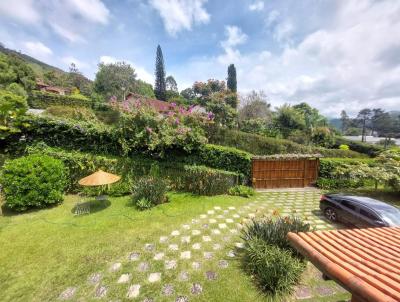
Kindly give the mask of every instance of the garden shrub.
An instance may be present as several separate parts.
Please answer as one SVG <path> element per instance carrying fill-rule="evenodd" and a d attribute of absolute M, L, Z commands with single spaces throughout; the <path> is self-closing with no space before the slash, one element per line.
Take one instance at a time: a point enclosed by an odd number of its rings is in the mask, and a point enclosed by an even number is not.
<path fill-rule="evenodd" d="M 255 190 L 252 188 L 247 186 L 241 185 L 237 185 L 229 189 L 228 193 L 230 194 L 228 195 L 247 197 L 254 196 L 255 194 Z"/>
<path fill-rule="evenodd" d="M 341 144 L 340 146 L 339 144 L 339 149 L 342 150 L 350 150 L 349 146 L 345 144 Z"/>
<path fill-rule="evenodd" d="M 16 133 L 19 133 L 26 126 L 22 119 L 22 118 L 28 109 L 28 106 L 26 101 L 26 97 L 18 95 L 8 91 L 0 89 L 0 139 L 4 139 Z"/>
<path fill-rule="evenodd" d="M 38 109 L 45 109 L 51 106 L 76 106 L 87 107 L 92 108 L 95 103 L 88 98 L 82 95 L 76 95 L 78 94 L 70 95 L 60 95 L 52 93 L 45 92 L 39 91 L 32 91 L 28 98 L 28 103 L 31 108 Z"/>
<path fill-rule="evenodd" d="M 151 201 L 146 198 L 143 198 L 139 200 L 136 203 L 136 207 L 140 210 L 142 211 L 148 209 L 152 208 L 154 206 L 151 202 Z"/>
<path fill-rule="evenodd" d="M 355 141 L 350 140 L 343 137 L 337 137 L 336 140 L 335 146 L 338 147 L 341 145 L 348 145 L 350 150 L 351 150 L 368 155 L 368 156 L 373 157 L 377 156 L 379 153 L 383 151 L 383 147 L 378 145 L 369 144 L 361 142 Z"/>
<path fill-rule="evenodd" d="M 63 191 L 65 187 L 67 175 L 66 169 L 60 160 L 44 155 L 30 155 L 5 162 L 1 175 L 1 182 L 6 202 L 6 206 L 16 211 L 24 211 L 30 208 L 40 208 L 59 203 L 63 201 Z"/>
<path fill-rule="evenodd" d="M 374 165 L 375 162 L 374 159 L 368 158 L 359 158 L 355 159 L 351 158 L 321 158 L 320 160 L 320 164 L 319 177 L 322 178 L 334 178 L 335 176 L 334 171 L 339 167 L 345 165 L 352 165 L 356 166 L 363 163 L 366 164 L 370 165 Z"/>
<path fill-rule="evenodd" d="M 318 178 L 316 182 L 316 184 L 319 188 L 327 190 L 339 189 L 350 188 L 358 188 L 363 186 L 364 182 L 361 181 L 357 181 L 349 179 L 344 179 L 333 177 L 335 178 Z"/>
<path fill-rule="evenodd" d="M 144 177 L 139 179 L 133 184 L 132 193 L 132 200 L 134 204 L 138 207 L 149 205 L 155 206 L 162 203 L 166 202 L 167 182 L 163 179 L 150 176 L 151 177 Z M 144 198 L 148 201 L 143 201 Z"/>
<path fill-rule="evenodd" d="M 291 252 L 294 255 L 302 258 L 300 254 L 290 245 L 287 239 L 287 234 L 290 232 L 305 232 L 310 231 L 310 225 L 303 222 L 300 218 L 296 217 L 282 217 L 278 216 L 280 217 L 267 218 L 256 220 L 254 220 L 243 229 L 242 234 L 242 238 L 247 242 L 255 238 L 263 240 L 267 245 L 272 245 Z"/>
<path fill-rule="evenodd" d="M 48 114 L 52 116 L 61 118 L 66 119 L 72 119 L 80 121 L 90 122 L 94 122 L 98 121 L 96 115 L 92 109 L 86 107 L 76 106 L 75 107 L 69 106 L 62 106 L 58 105 L 56 106 L 52 106 L 48 107 L 45 111 L 45 114 Z"/>
<path fill-rule="evenodd" d="M 305 264 L 300 259 L 293 257 L 290 251 L 280 248 L 276 245 L 269 244 L 264 240 L 257 237 L 253 237 L 246 242 L 244 250 L 244 254 L 242 262 L 245 270 L 251 274 L 259 287 L 266 293 L 273 296 L 283 296 L 289 294 L 293 291 L 293 287 L 299 282 L 301 275 L 305 268 Z"/>

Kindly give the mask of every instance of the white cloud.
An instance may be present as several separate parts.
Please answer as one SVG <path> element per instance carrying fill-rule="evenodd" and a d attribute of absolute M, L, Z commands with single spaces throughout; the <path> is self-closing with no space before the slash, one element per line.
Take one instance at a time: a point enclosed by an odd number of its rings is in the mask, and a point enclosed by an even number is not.
<path fill-rule="evenodd" d="M 50 27 L 56 34 L 70 42 L 81 42 L 85 41 L 83 36 L 93 24 L 107 24 L 110 17 L 110 12 L 101 0 L 75 0 L 53 1 L 14 0 L 16 1 L 0 1 L 0 16 L 7 18 L 19 23 L 33 25 L 36 30 L 43 31 Z"/>
<path fill-rule="evenodd" d="M 239 92 L 263 89 L 268 95 L 274 107 L 286 102 L 293 103 L 306 101 L 328 116 L 338 116 L 343 109 L 353 115 L 365 107 L 376 108 L 381 107 L 387 110 L 398 110 L 400 102 L 400 42 L 393 37 L 400 37 L 400 1 L 391 1 L 353 0 L 340 3 L 332 13 L 329 22 L 321 22 L 318 29 L 311 31 L 303 37 L 296 36 L 291 43 L 287 42 L 296 35 L 295 29 L 302 25 L 293 22 L 286 30 L 282 29 L 279 38 L 282 49 L 271 52 L 266 49 L 256 52 L 239 52 L 237 47 L 245 38 L 236 38 L 241 35 L 232 34 L 232 39 L 227 38 L 223 43 L 224 49 L 220 56 L 193 59 L 181 69 L 176 70 L 177 79 L 190 86 L 194 80 L 212 78 L 225 78 L 227 64 L 234 62 L 237 68 Z M 187 74 L 187 69 L 191 70 L 191 75 Z"/>
<path fill-rule="evenodd" d="M 264 2 L 262 1 L 257 1 L 249 5 L 249 10 L 252 11 L 262 11 L 264 8 Z"/>
<path fill-rule="evenodd" d="M 228 64 L 236 62 L 240 59 L 240 51 L 235 47 L 242 44 L 246 42 L 248 37 L 239 27 L 235 26 L 225 26 L 225 31 L 226 39 L 221 42 L 221 45 L 224 50 L 224 54 L 220 55 L 217 59 L 223 64 Z"/>
<path fill-rule="evenodd" d="M 45 59 L 52 55 L 53 53 L 51 49 L 42 43 L 37 41 L 28 41 L 23 43 L 23 47 L 25 52 L 30 55 L 36 58 L 41 59 Z"/>
<path fill-rule="evenodd" d="M 174 36 L 179 32 L 183 30 L 191 30 L 193 24 L 205 24 L 209 22 L 210 16 L 206 10 L 203 5 L 208 1 L 206 0 L 150 0 L 150 3 L 153 8 L 157 10 L 163 20 L 166 31 L 171 35 Z"/>
<path fill-rule="evenodd" d="M 138 78 L 148 83 L 153 84 L 154 80 L 154 76 L 150 73 L 143 67 L 139 66 L 128 60 L 119 59 L 111 56 L 107 56 L 105 55 L 100 57 L 99 62 L 101 62 L 105 64 L 109 64 L 119 62 L 124 62 L 130 65 L 134 68 Z"/>
<path fill-rule="evenodd" d="M 33 0 L 21 0 L 17 1 L 0 1 L 0 15 L 7 17 L 14 20 L 18 22 L 24 23 L 33 24 L 40 21 L 41 17 L 39 13 L 36 9 L 35 4 Z"/>
<path fill-rule="evenodd" d="M 66 57 L 62 57 L 61 60 L 65 65 L 67 67 L 68 67 L 72 64 L 70 63 L 74 63 L 79 70 L 88 68 L 91 65 L 87 63 L 76 58 L 72 56 L 64 56 Z"/>

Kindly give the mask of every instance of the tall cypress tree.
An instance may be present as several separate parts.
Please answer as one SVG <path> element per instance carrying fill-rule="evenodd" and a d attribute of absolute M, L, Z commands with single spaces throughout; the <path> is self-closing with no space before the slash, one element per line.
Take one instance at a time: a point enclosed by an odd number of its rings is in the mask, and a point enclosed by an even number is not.
<path fill-rule="evenodd" d="M 162 51 L 160 45 L 158 45 L 157 48 L 156 56 L 155 77 L 155 83 L 154 92 L 157 99 L 165 101 L 166 99 L 166 76 L 164 62 Z"/>
<path fill-rule="evenodd" d="M 236 93 L 237 91 L 237 82 L 236 73 L 236 69 L 234 65 L 235 64 L 232 64 L 228 66 L 228 73 L 227 84 L 227 88 L 231 91 Z"/>

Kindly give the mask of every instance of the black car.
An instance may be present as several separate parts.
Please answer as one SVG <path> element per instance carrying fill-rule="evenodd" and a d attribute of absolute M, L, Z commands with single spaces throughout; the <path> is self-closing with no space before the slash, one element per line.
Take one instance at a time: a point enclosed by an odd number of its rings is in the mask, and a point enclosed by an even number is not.
<path fill-rule="evenodd" d="M 321 196 L 320 205 L 320 209 L 328 219 L 334 222 L 338 221 L 351 224 L 357 227 L 373 227 L 396 226 L 400 226 L 400 210 L 397 208 L 381 201 L 367 197 L 355 196 L 340 194 L 326 194 Z"/>

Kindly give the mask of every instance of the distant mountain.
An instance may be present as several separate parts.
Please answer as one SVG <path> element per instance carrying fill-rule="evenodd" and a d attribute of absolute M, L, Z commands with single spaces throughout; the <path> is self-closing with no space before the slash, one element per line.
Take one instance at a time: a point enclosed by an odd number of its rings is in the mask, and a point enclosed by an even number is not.
<path fill-rule="evenodd" d="M 341 119 L 337 118 L 333 118 L 328 121 L 329 125 L 330 125 L 340 131 L 342 127 L 342 124 Z"/>
<path fill-rule="evenodd" d="M 34 71 L 37 77 L 41 78 L 45 72 L 52 71 L 56 72 L 54 73 L 62 74 L 66 73 L 66 72 L 59 68 L 52 66 L 34 58 L 30 56 L 14 50 L 9 49 L 5 47 L 0 43 L 0 53 L 17 56 L 28 64 Z"/>

